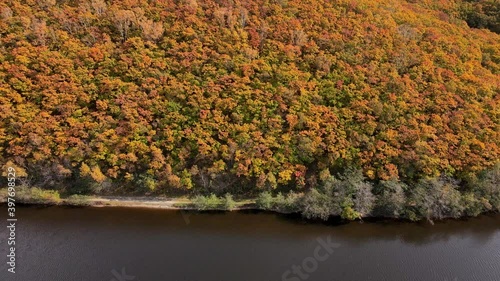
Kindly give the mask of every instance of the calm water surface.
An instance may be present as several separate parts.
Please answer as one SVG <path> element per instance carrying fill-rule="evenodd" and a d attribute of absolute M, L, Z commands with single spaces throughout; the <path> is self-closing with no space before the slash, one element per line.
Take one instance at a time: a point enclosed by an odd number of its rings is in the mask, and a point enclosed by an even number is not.
<path fill-rule="evenodd" d="M 0 280 L 43 281 L 164 281 L 297 281 L 301 280 L 336 281 L 364 280 L 425 281 L 500 281 L 500 216 L 485 216 L 469 220 L 440 222 L 434 225 L 403 223 L 352 223 L 341 225 L 304 222 L 273 214 L 238 213 L 200 214 L 160 210 L 111 208 L 23 207 L 17 210 L 18 223 L 17 234 L 17 274 L 11 274 L 6 271 L 6 230 L 2 227 L 0 242 L 0 253 L 2 258 Z M 327 253 L 319 241 L 328 242 L 328 238 L 338 246 Z M 319 246 L 322 260 L 314 258 Z M 5 225 L 6 210 L 2 209 L 2 220 Z M 300 267 L 300 273 L 293 272 L 294 267 Z"/>

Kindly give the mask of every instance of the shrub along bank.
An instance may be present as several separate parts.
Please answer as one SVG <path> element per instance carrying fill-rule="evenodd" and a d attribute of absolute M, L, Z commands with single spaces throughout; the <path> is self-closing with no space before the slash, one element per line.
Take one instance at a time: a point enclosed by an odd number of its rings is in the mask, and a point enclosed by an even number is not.
<path fill-rule="evenodd" d="M 302 193 L 290 192 L 286 194 L 279 193 L 275 195 L 268 191 L 261 193 L 256 200 L 257 208 L 282 212 L 299 212 L 307 219 L 321 219 L 325 220 L 332 216 L 339 216 L 344 219 L 352 220 L 370 216 L 407 219 L 411 220 L 457 218 L 464 216 L 476 216 L 484 212 L 495 211 L 500 211 L 500 166 L 498 165 L 493 168 L 482 173 L 477 177 L 466 183 L 461 183 L 445 176 L 422 179 L 415 183 L 411 188 L 406 184 L 398 180 L 381 181 L 375 184 L 366 180 L 360 171 L 351 169 L 344 174 L 336 177 L 329 175 L 322 180 L 319 186 Z"/>

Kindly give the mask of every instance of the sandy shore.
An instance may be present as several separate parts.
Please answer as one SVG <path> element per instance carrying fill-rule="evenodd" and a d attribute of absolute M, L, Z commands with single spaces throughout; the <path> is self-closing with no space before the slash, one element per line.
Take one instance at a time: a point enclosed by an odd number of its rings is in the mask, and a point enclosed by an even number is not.
<path fill-rule="evenodd" d="M 197 210 L 190 199 L 186 198 L 173 198 L 159 197 L 137 196 L 91 196 L 80 200 L 76 200 L 67 198 L 61 199 L 61 202 L 44 202 L 25 200 L 16 201 L 18 203 L 29 204 L 73 206 L 106 207 L 118 207 L 141 208 L 169 209 L 174 210 Z M 231 210 L 255 209 L 255 200 L 249 199 L 241 201 L 235 201 L 235 207 Z M 6 203 L 7 199 L 1 197 L 0 203 Z M 209 209 L 212 210 L 226 210 L 222 208 Z"/>
<path fill-rule="evenodd" d="M 189 200 L 185 199 L 166 198 L 154 197 L 138 197 L 116 196 L 104 196 L 98 197 L 90 198 L 86 200 L 90 206 L 99 207 L 113 206 L 124 207 L 151 208 L 174 209 L 184 209 L 190 202 Z M 68 203 L 71 204 L 71 202 L 63 202 L 67 200 L 63 200 L 62 204 Z"/>

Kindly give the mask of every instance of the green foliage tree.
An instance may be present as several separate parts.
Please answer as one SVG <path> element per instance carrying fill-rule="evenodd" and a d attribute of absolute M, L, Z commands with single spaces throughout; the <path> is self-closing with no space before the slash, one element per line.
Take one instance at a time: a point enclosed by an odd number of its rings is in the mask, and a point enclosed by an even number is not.
<path fill-rule="evenodd" d="M 489 29 L 494 32 L 500 33 L 500 2 L 493 0 L 467 0 L 461 2 L 459 7 L 459 11 L 462 18 L 467 22 L 469 26 L 476 28 L 485 28 Z"/>
<path fill-rule="evenodd" d="M 231 194 L 227 193 L 226 193 L 222 199 L 221 201 L 222 201 L 223 208 L 230 211 L 235 209 L 236 205 L 236 204 Z"/>
<path fill-rule="evenodd" d="M 317 188 L 312 188 L 305 196 L 302 204 L 303 208 L 302 212 L 303 216 L 309 219 L 318 219 L 327 220 L 330 216 L 335 215 L 334 207 L 332 200 L 332 193 L 326 194 L 318 190 Z"/>
<path fill-rule="evenodd" d="M 378 191 L 378 195 L 374 212 L 375 215 L 385 217 L 398 218 L 403 215 L 406 202 L 405 190 L 409 189 L 405 184 L 397 180 L 391 179 L 392 180 L 382 181 L 377 187 Z"/>
<path fill-rule="evenodd" d="M 215 195 L 216 194 L 212 194 L 208 196 L 199 195 L 195 197 L 192 201 L 196 209 L 201 210 L 212 210 L 217 209 L 221 207 L 222 200 Z"/>
<path fill-rule="evenodd" d="M 256 206 L 261 209 L 266 210 L 270 210 L 273 208 L 274 200 L 273 196 L 271 192 L 266 191 L 259 194 L 256 200 Z"/>
<path fill-rule="evenodd" d="M 439 219 L 454 217 L 456 218 L 462 215 L 464 208 L 461 201 L 461 196 L 456 182 L 446 177 L 440 177 L 438 178 L 423 179 L 418 182 L 415 188 L 410 190 L 409 201 L 409 206 L 408 217 L 413 220 L 425 218 L 429 220 L 434 218 Z"/>
<path fill-rule="evenodd" d="M 479 179 L 477 183 L 479 186 L 478 191 L 487 202 L 492 206 L 487 209 L 500 211 L 500 163 L 488 169 L 487 169 L 481 173 Z"/>

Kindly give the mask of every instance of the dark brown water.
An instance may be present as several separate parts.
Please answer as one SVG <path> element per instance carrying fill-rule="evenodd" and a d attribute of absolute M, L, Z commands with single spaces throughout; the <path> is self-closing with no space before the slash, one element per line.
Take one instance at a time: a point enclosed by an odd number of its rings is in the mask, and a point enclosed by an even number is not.
<path fill-rule="evenodd" d="M 66 208 L 62 207 L 36 208 L 18 208 L 17 257 L 16 275 L 6 272 L 6 231 L 3 225 L 0 240 L 1 265 L 0 280 L 45 281 L 133 281 L 274 281 L 324 280 L 329 281 L 371 280 L 418 281 L 500 281 L 500 216 L 485 216 L 464 221 L 448 221 L 434 225 L 402 223 L 352 223 L 344 225 L 329 225 L 303 222 L 272 214 L 233 213 L 211 214 L 187 214 L 173 211 L 111 208 Z M 328 239 L 336 247 L 323 248 Z M 6 217 L 2 214 L 3 224 Z"/>

